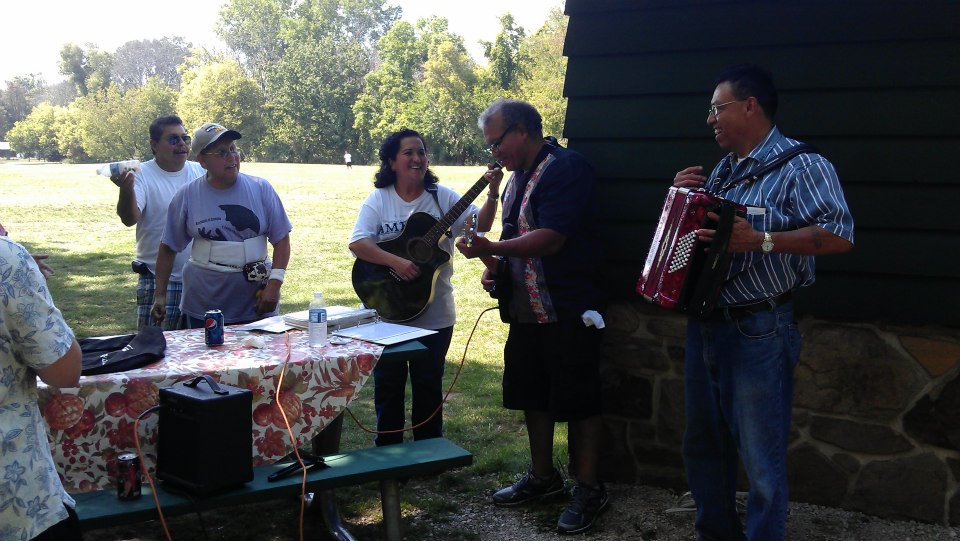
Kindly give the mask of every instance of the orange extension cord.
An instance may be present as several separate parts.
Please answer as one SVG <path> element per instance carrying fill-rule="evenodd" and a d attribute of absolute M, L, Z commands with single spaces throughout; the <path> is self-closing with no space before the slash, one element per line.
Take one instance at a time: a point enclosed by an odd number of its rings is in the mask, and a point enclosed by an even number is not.
<path fill-rule="evenodd" d="M 295 456 L 300 466 L 302 474 L 300 502 L 299 527 L 299 537 L 300 541 L 304 541 L 304 524 L 307 469 L 299 453 L 296 439 L 286 413 L 279 398 L 281 386 L 287 365 L 291 356 L 291 349 L 289 332 L 285 332 L 285 347 L 286 351 L 280 373 L 276 383 L 275 400 L 283 418 L 285 426 L 288 432 Z"/>
<path fill-rule="evenodd" d="M 147 467 L 140 443 L 139 432 L 139 426 L 140 420 L 150 413 L 159 409 L 161 406 L 155 406 L 146 410 L 137 417 L 134 424 L 134 441 L 142 472 L 148 481 L 163 530 L 167 540 L 172 541 L 170 533 L 163 514 L 159 500 L 157 491 Z"/>
<path fill-rule="evenodd" d="M 492 307 L 484 310 L 479 314 L 468 337 L 459 366 L 449 387 L 443 398 L 442 402 L 430 416 L 421 422 L 411 427 L 399 429 L 383 431 L 378 431 L 364 426 L 348 407 L 347 411 L 359 428 L 368 433 L 375 434 L 390 434 L 411 431 L 424 425 L 437 415 L 442 409 L 454 387 L 463 368 L 468 350 L 473 336 L 482 316 L 489 311 L 496 309 L 496 307 Z"/>

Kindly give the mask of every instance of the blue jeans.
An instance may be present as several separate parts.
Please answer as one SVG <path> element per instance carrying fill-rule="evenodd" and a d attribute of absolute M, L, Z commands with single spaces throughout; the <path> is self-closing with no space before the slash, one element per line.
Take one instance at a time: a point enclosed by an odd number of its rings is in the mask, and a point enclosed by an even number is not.
<path fill-rule="evenodd" d="M 390 362 L 378 363 L 374 369 L 374 398 L 378 431 L 402 430 L 405 422 L 405 390 L 408 371 L 410 375 L 412 398 L 411 422 L 414 427 L 429 417 L 442 405 L 443 395 L 443 376 L 447 353 L 451 341 L 453 326 L 441 329 L 437 333 L 417 339 L 429 350 L 429 358 L 405 362 Z M 442 409 L 429 422 L 413 430 L 414 440 L 442 437 Z M 375 445 L 380 446 L 403 442 L 403 432 L 394 432 L 387 434 L 378 434 L 375 439 Z"/>
<path fill-rule="evenodd" d="M 791 420 L 793 372 L 799 358 L 800 336 L 793 315 L 793 303 L 732 320 L 723 310 L 709 321 L 689 320 L 686 339 L 685 384 L 686 424 L 683 453 L 688 483 L 697 506 L 696 526 L 699 541 L 724 540 L 778 541 L 784 539 L 788 499 L 786 463 L 786 450 Z M 746 522 L 746 538 L 737 513 L 735 499 L 739 451 L 750 484 Z"/>

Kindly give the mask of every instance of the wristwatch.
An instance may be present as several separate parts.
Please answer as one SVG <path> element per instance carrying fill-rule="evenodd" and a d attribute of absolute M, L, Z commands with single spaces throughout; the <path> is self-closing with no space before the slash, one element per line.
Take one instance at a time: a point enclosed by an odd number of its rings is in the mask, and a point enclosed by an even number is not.
<path fill-rule="evenodd" d="M 761 251 L 765 254 L 771 253 L 774 247 L 772 235 L 768 232 L 764 232 L 763 236 L 763 240 L 761 244 Z"/>

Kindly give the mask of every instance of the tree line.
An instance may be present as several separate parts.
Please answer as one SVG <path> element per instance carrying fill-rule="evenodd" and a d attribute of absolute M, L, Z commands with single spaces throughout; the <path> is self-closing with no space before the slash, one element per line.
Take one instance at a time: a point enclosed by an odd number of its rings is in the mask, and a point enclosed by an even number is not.
<path fill-rule="evenodd" d="M 348 149 L 357 163 L 375 163 L 377 147 L 386 134 L 405 126 L 425 134 L 434 164 L 473 164 L 487 161 L 484 142 L 475 122 L 481 111 L 497 97 L 521 98 L 534 104 L 544 116 L 544 132 L 560 137 L 566 106 L 562 93 L 565 67 L 562 49 L 567 22 L 559 7 L 551 9 L 543 26 L 529 36 L 508 12 L 500 17 L 500 29 L 493 42 L 482 42 L 487 65 L 482 67 L 469 56 L 462 37 L 450 31 L 446 18 L 428 17 L 413 24 L 400 20 L 400 8 L 386 5 L 386 0 L 231 0 L 221 9 L 215 29 L 228 48 L 219 52 L 195 47 L 178 37 L 127 42 L 111 53 L 91 45 L 64 44 L 60 52 L 60 71 L 68 81 L 48 86 L 36 75 L 17 76 L 0 89 L 0 140 L 8 140 L 15 151 L 30 157 L 78 162 L 150 157 L 146 128 L 155 117 L 176 112 L 190 129 L 211 120 L 242 132 L 244 156 L 265 162 L 336 163 Z"/>

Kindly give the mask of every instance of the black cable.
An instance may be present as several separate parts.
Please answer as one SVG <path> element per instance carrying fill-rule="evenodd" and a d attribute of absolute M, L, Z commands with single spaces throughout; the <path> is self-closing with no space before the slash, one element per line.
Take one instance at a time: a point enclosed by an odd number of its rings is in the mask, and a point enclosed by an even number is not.
<path fill-rule="evenodd" d="M 161 409 L 164 407 L 161 405 L 156 405 L 154 406 L 149 408 L 141 413 L 137 418 L 138 420 L 142 420 L 144 417 L 153 412 Z"/>

